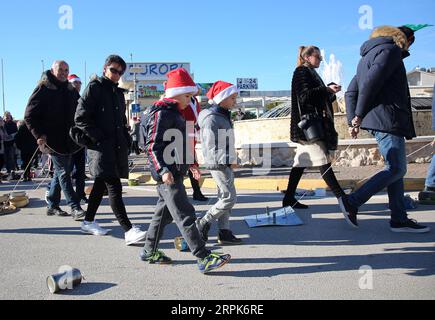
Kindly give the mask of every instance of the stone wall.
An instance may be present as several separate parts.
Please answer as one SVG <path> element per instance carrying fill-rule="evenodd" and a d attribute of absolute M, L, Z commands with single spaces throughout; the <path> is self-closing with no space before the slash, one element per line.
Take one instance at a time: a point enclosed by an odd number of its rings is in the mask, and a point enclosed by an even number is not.
<path fill-rule="evenodd" d="M 242 121 L 238 121 L 234 123 L 236 139 L 236 146 L 239 146 L 243 144 L 251 144 L 273 142 L 290 142 L 290 117 L 284 117 L 286 118 L 264 119 L 259 119 Z M 430 136 L 435 134 L 435 133 L 431 128 L 432 114 L 431 110 L 414 112 L 413 114 L 414 122 L 418 136 Z M 335 126 L 340 139 L 349 139 L 348 131 L 347 118 L 346 114 L 335 114 Z M 358 139 L 364 139 L 371 138 L 371 135 L 365 131 L 362 132 Z"/>
<path fill-rule="evenodd" d="M 240 162 L 243 166 L 270 166 L 274 167 L 291 166 L 294 158 L 296 145 L 290 142 L 290 118 L 278 118 L 274 119 L 262 119 L 241 121 L 235 122 L 236 149 Z M 383 165 L 383 160 L 378 150 L 376 142 L 367 132 L 363 131 L 359 138 L 355 140 L 349 140 L 347 130 L 348 130 L 346 114 L 339 114 L 335 116 L 336 128 L 339 134 L 339 147 L 335 154 L 336 165 L 341 166 L 356 167 L 370 165 Z M 414 113 L 414 121 L 417 133 L 419 138 L 409 141 L 406 146 L 409 163 L 425 163 L 430 162 L 433 152 L 433 148 L 428 145 L 433 141 L 435 132 L 431 131 L 431 123 L 432 111 L 420 111 Z M 200 149 L 201 145 L 198 145 L 198 153 L 199 162 L 202 163 L 202 157 Z M 422 148 L 418 153 L 413 153 Z"/>

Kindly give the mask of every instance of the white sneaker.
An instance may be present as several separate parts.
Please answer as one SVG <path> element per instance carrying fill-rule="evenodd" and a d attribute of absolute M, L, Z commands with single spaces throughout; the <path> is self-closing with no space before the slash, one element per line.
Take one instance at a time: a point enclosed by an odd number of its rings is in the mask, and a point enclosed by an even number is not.
<path fill-rule="evenodd" d="M 97 236 L 102 236 L 106 235 L 111 231 L 108 229 L 104 229 L 100 227 L 96 221 L 92 222 L 92 223 L 84 221 L 84 222 L 81 223 L 81 229 L 82 233 L 89 234 Z"/>
<path fill-rule="evenodd" d="M 125 237 L 126 245 L 128 246 L 134 244 L 135 244 L 144 240 L 146 236 L 146 232 L 141 230 L 139 227 L 135 226 L 133 226 L 129 231 L 125 233 Z"/>

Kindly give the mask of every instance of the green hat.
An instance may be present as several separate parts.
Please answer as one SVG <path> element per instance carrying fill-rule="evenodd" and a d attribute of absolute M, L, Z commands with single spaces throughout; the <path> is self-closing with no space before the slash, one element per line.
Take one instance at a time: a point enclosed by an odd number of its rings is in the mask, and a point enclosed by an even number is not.
<path fill-rule="evenodd" d="M 407 27 L 415 32 L 427 27 L 433 26 L 434 25 L 426 24 L 408 24 L 403 26 Z"/>

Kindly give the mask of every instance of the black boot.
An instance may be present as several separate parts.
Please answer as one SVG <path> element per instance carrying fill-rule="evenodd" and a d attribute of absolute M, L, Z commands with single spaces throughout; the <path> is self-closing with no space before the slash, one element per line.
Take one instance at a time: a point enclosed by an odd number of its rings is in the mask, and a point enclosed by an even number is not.
<path fill-rule="evenodd" d="M 294 209 L 307 209 L 310 208 L 306 205 L 299 203 L 294 197 L 288 196 L 286 195 L 283 200 L 283 207 L 291 207 Z"/>
<path fill-rule="evenodd" d="M 194 192 L 193 193 L 193 199 L 197 201 L 201 201 L 204 202 L 210 200 L 202 194 L 199 183 L 193 176 L 192 172 L 189 169 L 189 176 L 192 188 Z"/>
<path fill-rule="evenodd" d="M 193 200 L 198 201 L 204 202 L 209 200 L 209 198 L 205 197 L 201 192 L 199 193 L 194 193 L 193 196 Z"/>
<path fill-rule="evenodd" d="M 224 245 L 235 245 L 242 244 L 242 240 L 234 236 L 234 235 L 231 230 L 229 230 L 221 229 L 220 231 L 219 229 L 218 239 L 218 243 Z"/>
<path fill-rule="evenodd" d="M 296 189 L 304 172 L 305 168 L 297 167 L 293 167 L 290 173 L 287 189 L 283 200 L 283 207 L 287 207 L 291 206 L 292 208 L 299 209 L 308 209 L 308 206 L 305 205 L 300 203 L 295 199 L 294 195 L 296 191 Z"/>

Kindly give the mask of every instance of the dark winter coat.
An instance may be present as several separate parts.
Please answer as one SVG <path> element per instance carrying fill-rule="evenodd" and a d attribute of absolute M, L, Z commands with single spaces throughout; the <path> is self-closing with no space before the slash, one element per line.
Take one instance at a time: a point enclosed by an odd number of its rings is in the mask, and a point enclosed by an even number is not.
<path fill-rule="evenodd" d="M 89 137 L 92 142 L 88 147 L 88 154 L 90 174 L 94 177 L 107 178 L 123 178 L 127 179 L 129 175 L 128 157 L 131 144 L 131 139 L 128 132 L 126 114 L 126 105 L 124 95 L 124 90 L 107 78 L 103 77 L 99 77 L 90 82 L 79 101 L 75 117 L 76 126 L 84 132 Z"/>
<path fill-rule="evenodd" d="M 174 178 L 181 177 L 186 175 L 190 165 L 194 163 L 193 150 L 186 150 L 187 141 L 186 128 L 186 122 L 178 108 L 178 104 L 175 100 L 169 99 L 164 99 L 155 103 L 148 111 L 145 116 L 146 117 L 144 122 L 145 126 L 144 130 L 145 134 L 145 146 L 148 156 L 150 164 L 150 169 L 153 179 L 159 183 L 162 183 L 162 177 L 166 172 L 171 172 Z M 164 141 L 164 134 L 170 129 L 174 130 L 174 133 L 178 133 L 178 139 L 172 137 L 171 141 Z M 165 156 L 165 149 L 171 156 Z"/>
<path fill-rule="evenodd" d="M 29 100 L 25 113 L 25 122 L 36 140 L 46 135 L 47 141 L 47 145 L 57 153 L 62 154 L 71 154 L 77 151 L 79 148 L 72 140 L 69 135 L 69 131 L 74 123 L 74 116 L 76 109 L 79 96 L 78 92 L 67 82 L 61 83 L 50 71 L 46 71 L 43 75 L 38 85 Z"/>
<path fill-rule="evenodd" d="M 298 143 L 301 141 L 307 141 L 303 132 L 297 125 L 301 120 L 301 115 L 312 114 L 318 114 L 323 118 L 325 138 L 324 141 L 329 150 L 336 150 L 338 142 L 338 135 L 334 127 L 333 110 L 332 103 L 336 100 L 336 96 L 328 92 L 327 88 L 322 80 L 315 70 L 306 66 L 298 66 L 294 72 L 292 80 L 292 99 L 291 122 L 291 141 Z M 301 110 L 299 112 L 299 105 Z"/>
<path fill-rule="evenodd" d="M 13 121 L 4 122 L 4 127 L 5 131 L 10 137 L 10 139 L 5 139 L 4 144 L 4 145 L 9 147 L 14 145 L 15 141 L 14 136 L 18 131 L 17 125 L 15 121 L 11 120 Z"/>
<path fill-rule="evenodd" d="M 408 56 L 406 36 L 397 28 L 389 27 L 380 27 L 372 34 L 372 38 L 361 46 L 361 54 L 362 58 L 359 63 L 356 76 L 352 80 L 346 93 L 346 106 L 349 125 L 355 116 L 363 118 L 361 129 L 372 130 L 393 134 L 410 139 L 416 137 L 412 114 L 411 101 L 405 66 L 402 59 Z"/>
<path fill-rule="evenodd" d="M 23 155 L 24 154 L 33 154 L 36 150 L 37 146 L 37 142 L 35 138 L 27 127 L 26 123 L 22 123 L 18 129 L 17 135 L 15 137 L 15 142 L 17 147 Z"/>

